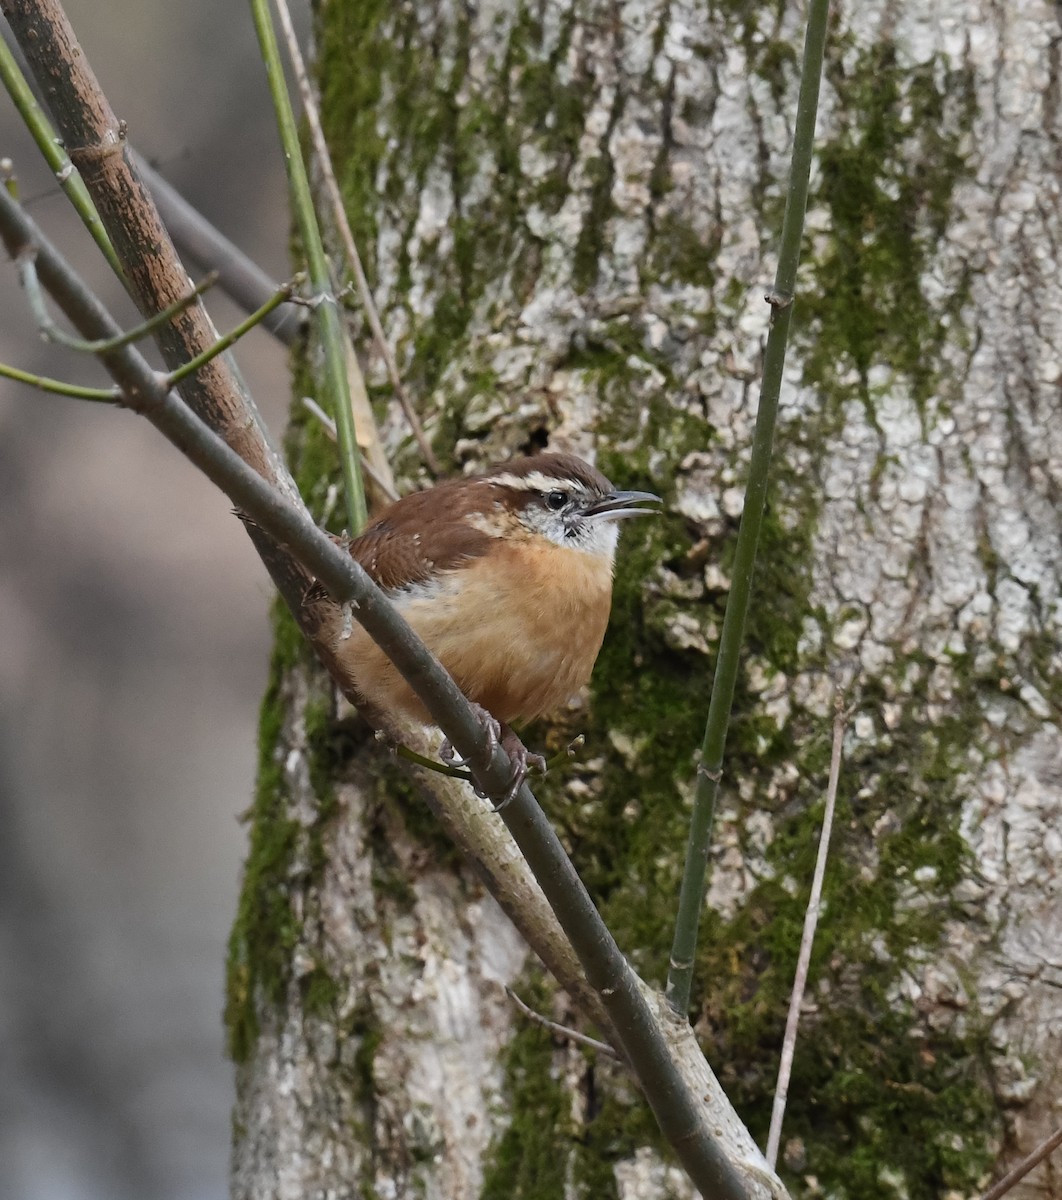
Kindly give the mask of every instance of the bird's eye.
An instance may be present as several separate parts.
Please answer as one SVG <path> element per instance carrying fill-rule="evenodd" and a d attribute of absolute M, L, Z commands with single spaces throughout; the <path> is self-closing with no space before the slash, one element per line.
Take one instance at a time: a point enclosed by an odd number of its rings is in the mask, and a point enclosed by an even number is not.
<path fill-rule="evenodd" d="M 563 508 L 568 499 L 568 494 L 562 490 L 553 490 L 546 494 L 545 499 L 546 506 L 553 511 L 558 511 Z"/>

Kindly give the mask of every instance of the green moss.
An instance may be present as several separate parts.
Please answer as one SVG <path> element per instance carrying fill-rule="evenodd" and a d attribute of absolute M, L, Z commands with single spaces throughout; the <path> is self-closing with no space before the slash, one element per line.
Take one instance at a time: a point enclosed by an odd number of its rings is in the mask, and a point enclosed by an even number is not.
<path fill-rule="evenodd" d="M 571 1100 L 552 1070 L 552 1048 L 550 1034 L 543 1027 L 529 1022 L 516 1033 L 506 1053 L 504 1094 L 506 1111 L 512 1114 L 511 1124 L 492 1146 L 486 1163 L 481 1200 L 562 1200 L 567 1169 L 567 1147 L 571 1139 Z"/>
<path fill-rule="evenodd" d="M 952 69 L 936 59 L 904 70 L 897 66 L 895 48 L 886 42 L 859 53 L 852 68 L 844 70 L 838 53 L 831 61 L 828 79 L 839 95 L 838 131 L 819 148 L 821 176 L 817 199 L 829 211 L 831 238 L 827 248 L 811 266 L 815 285 L 800 301 L 809 377 L 834 387 L 852 366 L 864 381 L 864 399 L 872 403 L 865 381 L 872 364 L 886 364 L 909 380 L 916 399 L 922 403 L 933 393 L 938 381 L 936 363 L 946 335 L 953 334 L 968 292 L 965 286 L 951 287 L 939 298 L 926 292 L 927 272 L 949 215 L 955 187 L 968 173 L 961 148 L 972 127 L 975 112 L 973 83 L 969 69 Z"/>
<path fill-rule="evenodd" d="M 444 366 L 463 357 L 462 340 L 475 304 L 503 272 L 511 275 L 518 295 L 538 276 L 539 244 L 527 234 L 526 215 L 533 208 L 556 213 L 570 190 L 568 177 L 585 124 L 586 80 L 560 81 L 558 71 L 568 52 L 574 12 L 544 53 L 546 34 L 531 8 L 519 7 L 501 61 L 490 77 L 468 74 L 470 17 L 457 16 L 445 55 L 425 55 L 420 49 L 415 11 L 356 0 L 321 23 L 319 57 L 326 131 L 337 162 L 346 164 L 341 184 L 360 246 L 372 247 L 381 206 L 403 232 L 395 292 L 408 291 L 412 268 L 406 247 L 413 243 L 417 209 L 408 197 L 425 193 L 430 172 L 444 171 L 455 206 L 449 226 L 453 251 L 418 244 L 417 271 L 433 276 L 432 313 L 414 321 L 403 372 L 411 393 L 425 395 L 439 387 Z M 594 220 L 589 222 L 579 254 L 588 276 L 596 272 L 600 220 L 608 209 L 611 167 L 604 153 L 593 193 Z M 534 147 L 549 167 L 525 177 L 521 163 L 521 149 Z M 387 139 L 377 129 L 377 105 L 387 96 Z M 482 187 L 483 172 L 490 173 L 490 186 Z"/>
<path fill-rule="evenodd" d="M 624 1074 L 608 1061 L 601 1062 L 593 1052 L 586 1051 L 584 1069 L 585 1091 L 581 1120 L 573 1120 L 571 1096 L 557 1076 L 552 1035 L 537 1023 L 522 1021 L 504 1055 L 504 1110 L 511 1118 L 509 1125 L 495 1139 L 487 1155 L 482 1200 L 513 1197 L 517 1200 L 561 1200 L 568 1195 L 592 1200 L 615 1200 L 618 1194 L 615 1176 L 616 1163 L 631 1158 L 639 1147 L 650 1146 L 665 1158 L 671 1156 L 646 1105 L 633 1101 L 629 1089 L 614 1082 Z M 555 985 L 533 969 L 518 989 L 522 997 L 535 1011 L 548 1012 Z"/>
<path fill-rule="evenodd" d="M 330 488 L 342 485 L 338 450 L 321 423 L 297 401 L 291 408 L 284 443 L 286 461 L 305 503 L 316 520 L 321 521 L 325 516 L 342 519 L 343 503 L 332 499 L 333 512 L 326 512 Z M 316 384 L 303 347 L 290 356 L 293 375 L 292 391 L 295 397 L 308 396 L 317 398 Z"/>
<path fill-rule="evenodd" d="M 225 1025 L 228 1031 L 228 1051 L 236 1063 L 248 1059 L 258 1032 L 257 1004 L 260 999 L 275 1005 L 281 1005 L 290 969 L 290 957 L 298 936 L 298 925 L 291 907 L 286 877 L 298 843 L 299 827 L 287 814 L 280 739 L 284 722 L 283 680 L 303 651 L 303 637 L 279 600 L 274 607 L 275 640 L 269 683 L 261 705 L 259 723 L 259 758 L 254 802 L 251 811 L 251 837 L 235 922 L 230 936 L 227 965 Z"/>
<path fill-rule="evenodd" d="M 603 153 L 584 165 L 590 185 L 590 200 L 588 217 L 583 223 L 575 249 L 572 277 L 577 291 L 588 290 L 596 281 L 599 271 L 599 260 L 605 249 L 605 237 L 607 222 L 613 211 L 612 190 L 615 174 L 613 162 L 607 151 L 608 140 L 622 107 L 622 93 L 618 90 L 606 133 L 602 137 Z"/>
<path fill-rule="evenodd" d="M 319 965 L 299 980 L 303 1011 L 308 1016 L 318 1016 L 333 1022 L 336 1016 L 336 1006 L 341 994 L 341 988 L 324 967 Z"/>
<path fill-rule="evenodd" d="M 316 63 L 321 94 L 321 114 L 333 161 L 341 169 L 340 185 L 351 202 L 346 207 L 357 246 L 372 246 L 376 232 L 376 172 L 386 145 L 376 124 L 376 109 L 381 99 L 385 70 L 369 69 L 373 61 L 386 68 L 402 53 L 386 32 L 383 22 L 392 9 L 384 0 L 353 0 L 330 8 L 327 21 L 319 22 Z M 371 283 L 376 267 L 371 255 L 365 255 L 362 261 Z"/>
<path fill-rule="evenodd" d="M 275 641 L 269 683 L 261 705 L 259 723 L 259 757 L 255 796 L 250 812 L 250 843 L 228 952 L 225 1019 L 229 1052 L 236 1063 L 248 1059 L 258 1032 L 260 1003 L 279 1009 L 284 1005 L 291 974 L 291 959 L 302 930 L 292 905 L 292 889 L 305 892 L 311 878 L 324 869 L 326 854 L 322 839 L 335 810 L 334 778 L 343 752 L 331 721 L 330 700 L 325 694 L 310 698 L 305 710 L 308 767 L 317 805 L 317 818 L 309 830 L 290 817 L 288 787 L 283 768 L 286 678 L 295 669 L 309 669 L 310 650 L 286 608 L 278 599 L 274 606 Z M 304 993 L 316 1002 L 324 998 L 326 974 L 321 966 L 303 981 Z"/>
<path fill-rule="evenodd" d="M 643 281 L 658 279 L 667 282 L 681 282 L 710 288 L 716 284 L 715 260 L 721 244 L 722 228 L 718 224 L 712 227 L 710 236 L 704 236 L 689 222 L 674 212 L 666 212 L 659 221 L 649 251 L 649 258 L 643 273 Z M 744 299 L 743 288 L 739 298 Z"/>

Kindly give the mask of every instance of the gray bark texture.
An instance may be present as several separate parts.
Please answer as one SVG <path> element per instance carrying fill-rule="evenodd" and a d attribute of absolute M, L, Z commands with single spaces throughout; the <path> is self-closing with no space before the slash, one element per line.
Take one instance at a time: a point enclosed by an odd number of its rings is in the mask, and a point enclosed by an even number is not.
<path fill-rule="evenodd" d="M 1062 655 L 1062 335 L 1060 46 L 1059 11 L 1044 0 L 835 4 L 775 474 L 721 799 L 692 1021 L 723 1086 L 762 1143 L 821 810 L 833 705 L 840 687 L 850 709 L 838 822 L 783 1140 L 783 1174 L 794 1196 L 970 1198 L 1062 1121 Z M 791 5 L 677 2 L 482 4 L 332 0 L 317 13 L 323 115 L 382 315 L 437 451 L 457 471 L 543 445 L 592 457 L 617 483 L 660 491 L 670 513 L 623 534 L 612 624 L 591 690 L 527 740 L 555 749 L 585 731 L 586 749 L 539 792 L 618 939 L 649 983 L 663 983 L 694 768 L 747 462 L 797 89 L 803 14 Z M 441 835 L 422 797 L 355 722 L 337 717 L 332 688 L 280 616 L 273 683 L 263 706 L 260 780 L 230 965 L 228 1022 L 238 1073 L 233 1182 L 234 1197 L 611 1197 L 644 1200 L 692 1195 L 620 1067 L 529 1024 L 504 995 L 509 984 L 552 1019 L 579 1025 L 577 1008 L 543 976 L 500 907 Z M 319 432 L 302 423 L 291 434 L 292 462 L 307 501 L 323 513 L 336 475 Z M 366 341 L 367 368 L 399 479 L 423 484 L 413 448 Z M 1043 1165 L 1013 1196 L 1062 1198 L 1062 1166 Z"/>

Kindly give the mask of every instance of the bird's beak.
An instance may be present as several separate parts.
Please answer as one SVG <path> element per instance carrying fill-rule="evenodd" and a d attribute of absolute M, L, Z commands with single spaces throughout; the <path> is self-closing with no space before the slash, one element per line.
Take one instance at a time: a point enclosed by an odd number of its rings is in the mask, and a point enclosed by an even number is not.
<path fill-rule="evenodd" d="M 656 504 L 662 503 L 660 498 L 652 493 L 637 491 L 616 491 L 608 494 L 585 509 L 583 516 L 610 521 L 660 511 L 632 506 L 649 503 Z"/>

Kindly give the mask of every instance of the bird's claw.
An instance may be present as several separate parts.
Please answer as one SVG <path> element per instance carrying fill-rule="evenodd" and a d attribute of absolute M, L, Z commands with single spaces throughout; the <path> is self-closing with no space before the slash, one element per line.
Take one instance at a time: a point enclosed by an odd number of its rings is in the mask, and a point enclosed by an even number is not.
<path fill-rule="evenodd" d="M 500 745 L 505 750 L 513 767 L 513 773 L 504 796 L 493 808 L 496 813 L 512 801 L 532 769 L 544 775 L 547 770 L 547 761 L 542 755 L 529 752 L 517 734 L 509 727 L 500 723 L 486 710 L 478 705 L 473 705 L 487 739 L 489 755 Z M 446 737 L 439 747 L 439 758 L 448 765 L 460 768 L 468 765 L 469 760 L 458 757 L 450 740 Z M 490 798 L 474 783 L 474 792 L 483 799 Z"/>
<path fill-rule="evenodd" d="M 438 753 L 441 760 L 448 765 L 457 768 L 462 768 L 467 766 L 469 760 L 458 756 L 449 739 L 446 737 L 440 745 Z"/>
<path fill-rule="evenodd" d="M 487 739 L 489 754 L 493 754 L 494 749 L 502 743 L 502 726 L 488 711 L 478 704 L 473 703 L 472 708 L 480 722 Z M 467 766 L 470 759 L 463 759 L 458 757 L 448 737 L 441 744 L 438 751 L 440 759 L 448 765 L 460 768 Z"/>
<path fill-rule="evenodd" d="M 505 795 L 493 808 L 493 812 L 499 812 L 514 799 L 521 786 L 532 769 L 544 775 L 547 769 L 546 759 L 542 755 L 530 752 L 512 729 L 507 727 L 501 742 L 513 765 L 514 772 Z"/>

